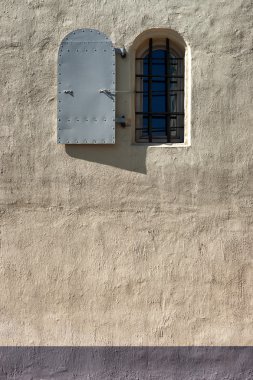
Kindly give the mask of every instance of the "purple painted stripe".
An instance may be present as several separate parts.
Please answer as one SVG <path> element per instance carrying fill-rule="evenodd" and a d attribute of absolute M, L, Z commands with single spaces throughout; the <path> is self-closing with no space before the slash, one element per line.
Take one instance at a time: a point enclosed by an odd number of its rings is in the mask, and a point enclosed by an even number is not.
<path fill-rule="evenodd" d="M 74 379 L 107 380 L 112 379 L 145 380 L 149 379 L 156 380 L 236 380 L 253 380 L 253 347 L 0 347 L 0 379 L 37 380 L 53 379 L 70 380 Z"/>

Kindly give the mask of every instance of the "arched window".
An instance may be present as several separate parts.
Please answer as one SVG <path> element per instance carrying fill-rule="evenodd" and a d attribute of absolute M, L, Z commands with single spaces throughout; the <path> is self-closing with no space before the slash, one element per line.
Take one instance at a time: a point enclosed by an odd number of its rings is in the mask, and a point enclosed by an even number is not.
<path fill-rule="evenodd" d="M 135 107 L 136 113 L 136 122 L 135 141 L 139 143 L 184 143 L 184 49 L 176 44 L 167 37 L 161 38 L 158 37 L 145 40 L 136 53 L 136 103 Z"/>

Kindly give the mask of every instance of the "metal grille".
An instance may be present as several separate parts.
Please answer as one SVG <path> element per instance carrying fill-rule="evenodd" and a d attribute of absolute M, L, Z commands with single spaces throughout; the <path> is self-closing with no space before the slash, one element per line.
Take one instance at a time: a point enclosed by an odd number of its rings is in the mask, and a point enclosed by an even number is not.
<path fill-rule="evenodd" d="M 170 40 L 166 39 L 162 47 L 158 47 L 153 43 L 153 39 L 151 38 L 148 45 L 148 53 L 143 57 L 136 59 L 136 142 L 165 143 L 184 143 L 184 58 L 175 53 L 174 49 L 170 49 Z"/>

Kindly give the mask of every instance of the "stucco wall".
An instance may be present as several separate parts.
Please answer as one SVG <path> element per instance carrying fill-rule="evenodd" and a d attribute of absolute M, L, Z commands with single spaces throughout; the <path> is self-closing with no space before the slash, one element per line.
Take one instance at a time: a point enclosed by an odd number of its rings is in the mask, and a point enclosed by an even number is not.
<path fill-rule="evenodd" d="M 0 68 L 1 84 L 1 170 L 0 345 L 173 345 L 252 345 L 252 304 L 253 296 L 252 255 L 253 251 L 252 144 L 253 99 L 252 80 L 252 0 L 161 0 L 157 1 L 111 0 L 74 1 L 70 0 L 1 0 Z M 125 45 L 130 52 L 132 43 L 141 32 L 151 28 L 168 27 L 177 31 L 190 46 L 192 54 L 191 146 L 182 148 L 137 146 L 131 144 L 132 128 L 116 129 L 116 146 L 65 146 L 56 144 L 56 92 L 57 51 L 61 40 L 71 30 L 84 27 L 96 28 L 106 33 L 118 47 Z M 117 58 L 117 88 L 128 90 L 131 71 L 131 54 L 124 60 Z M 126 114 L 133 126 L 131 103 L 127 93 L 117 97 L 117 112 Z"/>

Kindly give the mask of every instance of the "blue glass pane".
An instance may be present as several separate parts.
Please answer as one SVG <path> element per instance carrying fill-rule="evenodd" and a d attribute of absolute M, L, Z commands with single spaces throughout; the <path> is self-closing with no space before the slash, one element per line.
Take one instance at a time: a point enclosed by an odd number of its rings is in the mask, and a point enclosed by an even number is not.
<path fill-rule="evenodd" d="M 158 49 L 160 50 L 152 50 L 152 75 L 157 77 L 152 79 L 152 113 L 162 113 L 166 112 L 166 81 L 165 74 L 171 76 L 175 74 L 176 68 L 173 64 L 169 66 L 169 70 L 166 74 L 166 50 Z M 149 53 L 144 57 L 143 64 L 143 76 L 144 74 L 143 83 L 143 112 L 148 112 L 148 81 L 149 83 L 148 77 L 148 63 Z M 152 130 L 153 136 L 158 136 L 165 135 L 167 130 L 166 123 L 166 116 L 158 118 L 153 116 L 152 121 Z M 175 99 L 172 95 L 170 98 L 170 110 L 172 113 L 175 108 Z M 148 127 L 148 118 L 144 118 L 143 127 L 146 128 Z M 173 89 L 174 83 L 170 83 L 170 89 Z M 175 58 L 170 55 L 169 57 L 170 59 Z"/>

